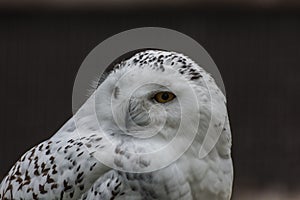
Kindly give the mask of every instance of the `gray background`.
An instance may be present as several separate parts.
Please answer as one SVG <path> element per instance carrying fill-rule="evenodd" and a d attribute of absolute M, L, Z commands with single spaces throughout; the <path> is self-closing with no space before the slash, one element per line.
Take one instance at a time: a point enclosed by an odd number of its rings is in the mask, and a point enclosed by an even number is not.
<path fill-rule="evenodd" d="M 32 11 L 0 11 L 0 123 L 0 179 L 27 149 L 51 136 L 72 114 L 72 89 L 74 80 L 81 63 L 90 50 L 107 37 L 127 29 L 145 26 L 160 26 L 177 30 L 190 36 L 196 40 L 208 51 L 220 70 L 226 88 L 233 138 L 233 154 L 235 170 L 235 180 L 234 195 L 236 199 L 245 188 L 254 188 L 258 189 L 271 187 L 280 188 L 275 191 L 299 191 L 300 181 L 300 137 L 299 133 L 300 107 L 299 79 L 300 67 L 300 14 L 296 11 L 267 10 L 215 9 L 197 8 L 179 9 L 156 9 L 121 11 L 113 11 L 63 10 L 42 12 L 38 10 Z"/>

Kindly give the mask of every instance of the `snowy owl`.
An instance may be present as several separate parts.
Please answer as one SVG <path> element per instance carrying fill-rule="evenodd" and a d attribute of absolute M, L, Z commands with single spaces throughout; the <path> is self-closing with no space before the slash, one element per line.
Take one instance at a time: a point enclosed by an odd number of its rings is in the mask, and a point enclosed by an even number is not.
<path fill-rule="evenodd" d="M 33 147 L 22 156 L 11 169 L 0 185 L 0 199 L 97 199 L 101 200 L 124 199 L 157 199 L 186 200 L 190 199 L 217 200 L 228 200 L 231 196 L 233 177 L 233 168 L 231 156 L 231 133 L 226 108 L 226 99 L 211 76 L 197 64 L 186 56 L 180 53 L 161 50 L 142 50 L 116 64 L 98 83 L 90 97 L 74 115 L 49 139 Z"/>

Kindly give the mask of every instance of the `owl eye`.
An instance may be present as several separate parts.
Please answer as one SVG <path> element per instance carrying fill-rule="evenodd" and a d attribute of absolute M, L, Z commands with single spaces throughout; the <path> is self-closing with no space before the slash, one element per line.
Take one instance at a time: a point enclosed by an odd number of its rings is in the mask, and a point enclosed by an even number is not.
<path fill-rule="evenodd" d="M 169 92 L 159 92 L 155 94 L 154 99 L 159 103 L 164 103 L 168 102 L 172 100 L 176 97 L 173 93 Z"/>

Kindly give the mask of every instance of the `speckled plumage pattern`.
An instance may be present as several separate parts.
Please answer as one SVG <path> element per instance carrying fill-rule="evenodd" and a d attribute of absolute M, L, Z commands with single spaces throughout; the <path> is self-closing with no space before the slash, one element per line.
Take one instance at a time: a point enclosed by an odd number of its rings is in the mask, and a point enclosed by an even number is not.
<path fill-rule="evenodd" d="M 215 83 L 211 76 L 189 58 L 179 53 L 154 50 L 145 50 L 118 64 L 114 68 L 101 84 L 97 84 L 94 94 L 70 120 L 51 138 L 37 145 L 24 154 L 11 169 L 0 185 L 0 199 L 97 199 L 101 200 L 124 199 L 168 199 L 175 200 L 183 199 L 230 200 L 233 177 L 233 172 L 230 152 L 231 146 L 231 135 L 227 113 L 213 113 L 210 106 L 213 105 L 218 110 L 226 109 L 226 99 Z M 196 92 L 200 105 L 199 111 L 195 109 L 195 115 L 201 113 L 198 132 L 191 146 L 173 163 L 162 169 L 143 173 L 135 173 L 125 172 L 149 167 L 155 165 L 154 160 L 126 152 L 143 152 L 169 142 L 172 138 L 173 130 L 177 128 L 179 114 L 176 102 L 163 105 L 167 111 L 166 128 L 160 130 L 158 135 L 154 140 L 137 139 L 130 135 L 124 133 L 113 120 L 109 106 L 105 104 L 112 98 L 118 102 L 123 100 L 126 88 L 135 84 L 139 86 L 141 80 L 149 79 L 153 80 L 160 79 L 171 88 L 176 88 L 175 77 L 182 77 Z M 131 118 L 127 120 L 128 114 L 121 112 L 125 109 L 120 109 L 117 118 L 124 119 L 124 126 L 129 133 L 148 132 L 144 129 L 152 120 L 148 109 L 156 103 L 149 99 L 149 95 L 157 86 L 152 86 L 141 91 L 138 95 L 129 100 L 130 107 L 126 107 Z M 111 155 L 103 155 L 112 158 L 112 165 L 120 170 L 113 169 L 101 163 L 96 157 L 108 148 L 108 138 L 114 138 L 117 144 Z M 216 131 L 219 127 L 222 131 L 220 137 L 213 135 L 209 136 L 207 140 L 203 140 L 210 120 L 213 120 Z M 123 80 L 117 86 L 116 81 L 133 68 L 132 76 Z M 203 158 L 199 159 L 199 145 L 203 145 L 208 154 Z M 162 117 L 159 108 L 154 116 L 154 124 Z M 209 145 L 214 138 L 217 138 L 216 144 L 210 150 Z M 220 123 L 217 116 L 222 116 L 225 120 L 225 124 Z M 95 107 L 92 103 L 95 99 L 100 101 L 96 105 L 96 114 L 94 111 Z M 182 116 L 193 120 L 193 112 L 188 116 Z M 182 106 L 188 105 L 188 102 L 183 102 Z M 97 121 L 98 119 L 101 125 L 101 130 Z M 187 127 L 193 126 L 192 121 Z M 108 97 L 109 91 L 113 94 Z M 188 128 L 185 134 L 189 134 Z M 165 159 L 161 157 L 157 161 Z"/>

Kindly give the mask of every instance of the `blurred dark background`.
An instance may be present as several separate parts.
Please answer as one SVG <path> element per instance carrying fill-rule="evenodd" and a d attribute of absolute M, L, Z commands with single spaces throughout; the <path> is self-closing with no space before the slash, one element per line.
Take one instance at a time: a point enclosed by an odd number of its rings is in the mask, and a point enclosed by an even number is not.
<path fill-rule="evenodd" d="M 238 1 L 206 3 L 198 3 L 192 0 L 190 4 L 184 4 L 180 1 L 165 1 L 161 4 L 134 3 L 123 6 L 117 2 L 97 5 L 92 0 L 87 4 L 79 3 L 74 5 L 68 3 L 60 5 L 53 3 L 37 4 L 27 0 L 21 4 L 7 1 L 0 2 L 0 92 L 1 98 L 0 111 L 0 180 L 25 151 L 54 134 L 57 130 L 72 114 L 72 91 L 74 79 L 81 63 L 87 54 L 100 42 L 115 34 L 128 29 L 147 26 L 156 26 L 170 28 L 186 34 L 198 41 L 210 54 L 216 63 L 222 75 L 226 87 L 233 138 L 233 154 L 235 174 L 233 199 L 299 199 L 300 189 L 300 134 L 299 130 L 300 112 L 300 90 L 300 6 L 292 0 L 287 3 L 269 1 L 261 2 L 257 1 L 243 4 Z"/>

